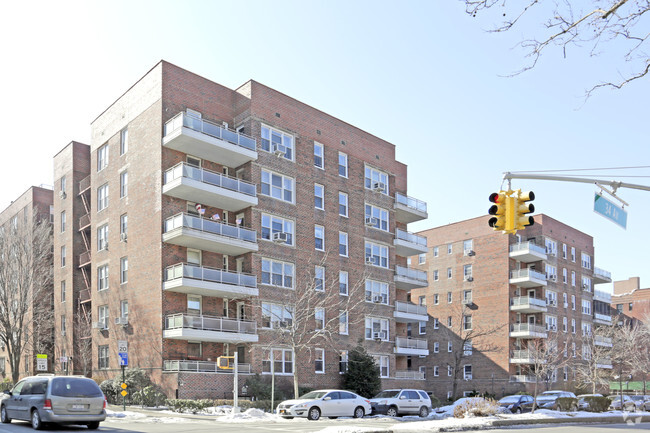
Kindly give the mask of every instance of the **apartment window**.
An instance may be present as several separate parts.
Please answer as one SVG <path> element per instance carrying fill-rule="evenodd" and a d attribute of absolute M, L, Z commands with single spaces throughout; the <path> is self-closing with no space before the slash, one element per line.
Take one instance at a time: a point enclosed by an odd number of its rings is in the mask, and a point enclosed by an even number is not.
<path fill-rule="evenodd" d="M 267 240 L 292 246 L 294 237 L 294 221 L 280 217 L 263 213 L 261 219 L 261 238 Z M 276 233 L 284 233 L 284 235 L 276 235 Z"/>
<path fill-rule="evenodd" d="M 64 279 L 61 283 L 60 287 L 61 289 L 61 303 L 66 302 L 66 282 Z"/>
<path fill-rule="evenodd" d="M 418 255 L 418 264 L 425 264 L 426 262 L 426 253 L 422 253 Z"/>
<path fill-rule="evenodd" d="M 60 252 L 61 250 L 61 267 L 65 267 L 66 265 L 66 246 L 61 246 Z"/>
<path fill-rule="evenodd" d="M 98 172 L 102 170 L 108 165 L 109 151 L 108 144 L 106 144 L 98 148 L 97 153 L 97 170 Z"/>
<path fill-rule="evenodd" d="M 365 317 L 365 339 L 367 340 L 378 339 L 384 341 L 388 341 L 389 337 L 389 321 L 386 319 L 371 317 Z"/>
<path fill-rule="evenodd" d="M 447 268 L 447 273 L 448 279 L 451 279 L 452 277 L 452 268 L 450 267 Z"/>
<path fill-rule="evenodd" d="M 545 264 L 546 275 L 546 279 L 552 281 L 553 281 L 557 280 L 557 268 L 554 266 L 547 264 Z"/>
<path fill-rule="evenodd" d="M 128 301 L 126 300 L 122 300 L 120 303 L 120 317 L 128 319 L 128 311 L 129 313 L 128 305 Z"/>
<path fill-rule="evenodd" d="M 433 352 L 435 353 L 439 353 L 439 342 L 434 342 L 433 347 Z"/>
<path fill-rule="evenodd" d="M 448 341 L 448 351 L 450 354 L 453 350 L 453 345 L 452 341 Z"/>
<path fill-rule="evenodd" d="M 120 282 L 121 284 L 125 284 L 128 280 L 128 258 L 123 256 L 120 260 Z"/>
<path fill-rule="evenodd" d="M 628 305 L 628 311 L 632 311 L 633 309 L 633 304 L 631 301 Z"/>
<path fill-rule="evenodd" d="M 377 170 L 367 166 L 365 168 L 365 188 L 381 192 L 388 195 L 389 194 L 388 183 L 388 175 L 385 173 Z"/>
<path fill-rule="evenodd" d="M 347 257 L 348 255 L 348 234 L 343 232 L 339 232 L 339 255 Z"/>
<path fill-rule="evenodd" d="M 321 169 L 324 169 L 324 152 L 323 145 L 319 143 L 315 142 L 314 143 L 314 166 Z"/>
<path fill-rule="evenodd" d="M 464 380 L 471 380 L 472 378 L 472 366 L 470 365 L 465 365 L 463 368 L 463 376 Z"/>
<path fill-rule="evenodd" d="M 98 291 L 104 290 L 108 289 L 109 285 L 108 272 L 108 265 L 102 265 L 97 268 L 98 270 Z"/>
<path fill-rule="evenodd" d="M 568 321 L 567 317 L 563 317 L 562 320 L 562 331 L 566 333 L 568 328 Z"/>
<path fill-rule="evenodd" d="M 419 334 L 422 335 L 426 334 L 426 322 L 419 321 Z"/>
<path fill-rule="evenodd" d="M 553 240 L 546 238 L 545 240 L 546 252 L 547 254 L 555 256 L 557 255 L 557 244 L 558 243 Z"/>
<path fill-rule="evenodd" d="M 261 280 L 262 284 L 291 289 L 293 288 L 294 270 L 294 264 L 285 262 L 262 258 L 262 278 Z"/>
<path fill-rule="evenodd" d="M 463 318 L 463 329 L 466 330 L 471 330 L 472 328 L 472 316 L 470 315 L 464 315 Z"/>
<path fill-rule="evenodd" d="M 318 373 L 323 374 L 325 371 L 324 360 L 325 352 L 324 354 L 324 349 L 319 348 L 315 348 L 315 373 Z"/>
<path fill-rule="evenodd" d="M 572 342 L 572 355 L 575 359 L 576 355 L 576 343 L 574 342 Z"/>
<path fill-rule="evenodd" d="M 99 325 L 105 329 L 108 329 L 109 325 L 109 312 L 108 305 L 102 305 L 98 307 L 98 322 L 101 324 Z"/>
<path fill-rule="evenodd" d="M 275 374 L 285 374 L 289 375 L 293 374 L 293 353 L 291 349 L 286 349 L 274 348 L 265 353 L 262 363 L 262 372 L 267 374 L 271 373 L 271 360 L 273 360 L 273 370 Z"/>
<path fill-rule="evenodd" d="M 464 280 L 466 281 L 470 281 L 471 278 L 472 280 L 472 265 L 464 265 L 463 268 Z"/>
<path fill-rule="evenodd" d="M 339 152 L 338 157 L 338 168 L 339 176 L 346 178 L 348 177 L 348 156 L 344 153 Z"/>
<path fill-rule="evenodd" d="M 567 246 L 566 244 L 562 244 L 562 257 L 563 259 L 567 259 Z"/>
<path fill-rule="evenodd" d="M 97 212 L 101 211 L 107 207 L 109 202 L 109 187 L 108 182 L 97 189 Z"/>
<path fill-rule="evenodd" d="M 98 368 L 101 369 L 108 369 L 109 367 L 109 349 L 108 345 L 101 345 L 103 346 L 98 346 Z"/>
<path fill-rule="evenodd" d="M 448 292 L 447 295 L 447 297 L 448 303 L 452 303 L 452 292 Z"/>
<path fill-rule="evenodd" d="M 66 192 L 67 182 L 66 176 L 62 176 L 60 180 L 60 191 L 64 193 Z"/>
<path fill-rule="evenodd" d="M 575 319 L 571 319 L 571 331 L 574 335 L 576 332 L 576 321 Z"/>
<path fill-rule="evenodd" d="M 294 179 L 283 175 L 268 171 L 263 169 L 261 172 L 261 194 L 290 203 L 294 203 Z"/>
<path fill-rule="evenodd" d="M 315 249 L 317 250 L 324 251 L 324 228 L 323 226 L 315 225 L 314 227 L 315 245 Z"/>
<path fill-rule="evenodd" d="M 339 274 L 339 294 L 342 295 L 347 296 L 349 288 L 348 284 L 348 272 L 346 271 L 340 271 Z"/>
<path fill-rule="evenodd" d="M 463 299 L 464 303 L 469 304 L 473 303 L 472 302 L 472 290 L 464 290 L 463 293 Z"/>
<path fill-rule="evenodd" d="M 380 208 L 366 203 L 365 208 L 365 215 L 366 225 L 372 227 L 385 231 L 389 231 L 389 213 L 386 209 Z"/>
<path fill-rule="evenodd" d="M 367 302 L 378 303 L 388 305 L 388 294 L 389 288 L 387 283 L 382 282 L 369 279 L 366 279 L 365 284 L 365 298 Z"/>
<path fill-rule="evenodd" d="M 473 250 L 473 240 L 471 239 L 469 240 L 467 240 L 463 241 L 463 249 L 464 253 L 468 253 L 469 251 Z"/>
<path fill-rule="evenodd" d="M 439 305 L 439 294 L 435 294 L 433 295 L 434 305 Z"/>
<path fill-rule="evenodd" d="M 324 210 L 324 188 L 322 185 L 318 184 L 314 184 L 314 204 L 316 209 L 319 209 Z"/>
<path fill-rule="evenodd" d="M 435 246 L 437 247 L 433 247 L 433 257 L 438 257 L 439 255 L 439 247 Z"/>
<path fill-rule="evenodd" d="M 591 329 L 591 324 L 587 324 L 585 322 L 582 326 L 582 335 L 585 336 L 591 336 L 592 328 Z"/>
<path fill-rule="evenodd" d="M 546 317 L 546 326 L 548 331 L 557 331 L 557 317 L 548 315 Z"/>
<path fill-rule="evenodd" d="M 106 250 L 108 247 L 108 224 L 105 224 L 97 228 L 97 250 L 99 251 Z"/>
<path fill-rule="evenodd" d="M 576 252 L 575 247 L 571 247 L 571 261 L 575 263 L 576 259 Z"/>
<path fill-rule="evenodd" d="M 567 293 L 563 293 L 563 307 L 566 308 L 568 307 L 568 295 Z"/>
<path fill-rule="evenodd" d="M 435 329 L 439 329 L 439 319 L 437 318 L 433 318 L 433 328 Z"/>
<path fill-rule="evenodd" d="M 450 328 L 452 327 L 452 316 L 448 316 L 447 319 L 447 327 Z"/>
<path fill-rule="evenodd" d="M 128 173 L 127 171 L 123 171 L 120 175 L 120 198 L 125 198 L 128 194 Z"/>
<path fill-rule="evenodd" d="M 339 215 L 347 217 L 348 215 L 348 194 L 341 192 L 339 192 Z"/>
<path fill-rule="evenodd" d="M 591 269 L 591 256 L 585 253 L 582 253 L 581 256 L 581 263 L 583 268 L 587 269 Z"/>
<path fill-rule="evenodd" d="M 373 357 L 377 366 L 379 367 L 380 371 L 380 377 L 383 378 L 388 378 L 389 376 L 389 357 L 385 355 L 373 355 Z"/>
<path fill-rule="evenodd" d="M 439 366 L 434 366 L 433 369 L 433 376 L 435 377 L 439 377 Z"/>
<path fill-rule="evenodd" d="M 347 372 L 348 366 L 348 351 L 346 350 L 342 350 L 339 354 L 339 373 L 342 374 L 346 372 Z"/>
<path fill-rule="evenodd" d="M 582 276 L 581 281 L 582 279 L 582 288 L 584 291 L 591 292 L 592 290 L 592 280 L 588 277 Z"/>
<path fill-rule="evenodd" d="M 448 244 L 447 247 L 447 251 L 448 255 L 451 255 L 453 253 L 453 249 L 452 244 Z"/>
<path fill-rule="evenodd" d="M 293 326 L 293 316 L 294 310 L 289 306 L 263 302 L 262 305 L 262 327 L 274 329 L 287 328 Z"/>
<path fill-rule="evenodd" d="M 273 153 L 286 159 L 293 161 L 293 137 L 280 131 L 262 124 L 261 131 L 261 147 L 264 151 Z"/>
<path fill-rule="evenodd" d="M 365 251 L 366 263 L 371 265 L 380 267 L 385 268 L 389 268 L 388 251 L 388 247 L 384 245 L 376 244 L 372 242 L 366 241 L 365 244 Z"/>
<path fill-rule="evenodd" d="M 120 138 L 120 155 L 124 155 L 128 150 L 128 129 L 126 128 L 121 131 Z"/>
<path fill-rule="evenodd" d="M 574 288 L 576 285 L 576 275 L 575 271 L 572 271 L 571 274 L 571 284 Z"/>
<path fill-rule="evenodd" d="M 348 312 L 344 310 L 340 310 L 339 313 L 339 334 L 346 335 L 348 334 Z"/>
<path fill-rule="evenodd" d="M 62 211 L 60 216 L 61 220 L 60 225 L 61 233 L 65 232 L 66 228 L 66 212 L 64 211 Z"/>
<path fill-rule="evenodd" d="M 549 290 L 546 290 L 546 301 L 547 305 L 553 306 L 557 306 L 557 293 L 553 291 Z"/>
<path fill-rule="evenodd" d="M 622 313 L 623 311 L 623 304 L 616 304 L 616 310 L 619 312 L 617 313 Z"/>
<path fill-rule="evenodd" d="M 128 218 L 127 214 L 124 214 L 120 216 L 120 233 L 122 240 L 126 237 L 128 230 Z"/>
<path fill-rule="evenodd" d="M 582 313 L 587 315 L 591 315 L 591 302 L 588 300 L 582 300 Z"/>
<path fill-rule="evenodd" d="M 562 275 L 563 283 L 566 284 L 568 280 L 568 275 L 567 270 L 568 269 L 564 268 L 563 269 Z"/>
<path fill-rule="evenodd" d="M 317 291 L 321 291 L 321 292 L 325 290 L 325 268 L 321 266 L 315 266 L 314 277 L 314 289 Z"/>
<path fill-rule="evenodd" d="M 434 281 L 438 281 L 439 279 L 439 272 L 438 270 L 434 270 L 433 273 L 433 279 Z"/>
<path fill-rule="evenodd" d="M 318 330 L 322 330 L 324 329 L 325 321 L 325 312 L 324 308 L 317 307 L 316 309 L 315 307 L 315 329 Z"/>
<path fill-rule="evenodd" d="M 576 309 L 576 299 L 575 295 L 571 295 L 571 300 L 572 310 L 575 311 Z"/>

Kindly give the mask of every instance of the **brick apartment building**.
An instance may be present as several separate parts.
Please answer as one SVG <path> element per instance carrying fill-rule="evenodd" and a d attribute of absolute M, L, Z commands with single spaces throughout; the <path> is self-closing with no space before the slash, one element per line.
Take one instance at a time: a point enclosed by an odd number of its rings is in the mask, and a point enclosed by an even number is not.
<path fill-rule="evenodd" d="M 429 287 L 412 291 L 412 296 L 426 306 L 431 317 L 426 331 L 432 353 L 427 359 L 427 385 L 438 396 L 451 396 L 454 372 L 446 370 L 453 364 L 453 353 L 459 349 L 468 351 L 461 361 L 457 395 L 473 390 L 500 395 L 532 389 L 534 380 L 526 372 L 524 366 L 532 363 L 528 345 L 536 339 L 555 339 L 560 350 L 566 340 L 569 357 L 572 351 L 580 357 L 581 346 L 576 337 L 599 326 L 611 324 L 610 295 L 594 289 L 595 285 L 612 281 L 608 273 L 594 267 L 593 238 L 546 215 L 535 215 L 535 224 L 514 235 L 505 235 L 488 228 L 488 216 L 476 218 L 426 230 L 417 234 L 427 237 L 429 251 L 418 258 L 418 268 L 429 273 Z M 481 340 L 482 346 L 500 347 L 499 351 L 472 350 L 472 342 L 465 342 L 464 347 L 459 348 L 461 331 L 456 331 L 460 325 L 465 329 L 492 329 L 496 331 Z M 570 371 L 558 372 L 554 389 L 572 389 Z M 611 347 L 611 341 L 603 339 L 602 344 Z"/>
<path fill-rule="evenodd" d="M 613 292 L 611 306 L 613 311 L 630 320 L 648 323 L 650 320 L 650 288 L 641 288 L 639 277 L 632 277 L 627 280 L 618 281 L 614 281 L 613 286 Z"/>
<path fill-rule="evenodd" d="M 11 231 L 15 232 L 18 236 L 30 238 L 34 243 L 32 221 L 51 221 L 51 216 L 53 201 L 53 194 L 52 189 L 42 186 L 33 186 L 15 200 L 5 209 L 0 214 L 0 228 L 3 232 L 2 236 L 10 243 Z M 20 366 L 20 376 L 36 374 L 36 354 L 48 355 L 49 363 L 52 359 L 52 332 L 38 332 L 45 326 L 49 328 L 49 324 L 35 323 L 32 319 L 34 308 L 32 303 L 27 311 L 19 307 L 8 307 L 16 310 L 11 317 L 16 317 L 25 312 L 26 316 L 24 320 L 27 329 L 23 333 L 21 340 L 26 343 L 22 352 Z M 0 378 L 12 378 L 12 372 L 7 349 L 3 341 L 0 341 Z M 48 282 L 45 287 L 33 289 L 32 293 L 38 294 L 33 303 L 48 306 L 52 306 L 52 285 Z M 8 296 L 1 302 L 3 311 L 6 304 L 13 304 L 12 296 Z M 15 277 L 19 275 L 9 270 L 10 274 L 4 273 L 4 277 Z M 10 291 L 14 298 L 16 294 L 22 293 L 21 289 Z M 5 261 L 5 251 L 2 251 L 3 261 L 2 266 L 8 266 Z M 38 272 L 47 272 L 49 269 L 37 269 Z M 26 256 L 20 253 L 21 258 Z M 9 246 L 5 244 L 2 248 Z"/>
<path fill-rule="evenodd" d="M 118 341 L 128 341 L 128 365 L 148 370 L 170 397 L 228 397 L 232 391 L 232 372 L 216 364 L 219 356 L 238 354 L 240 374 L 269 373 L 272 353 L 276 375 L 288 382 L 296 371 L 303 387 L 337 387 L 349 352 L 360 340 L 379 365 L 385 386 L 422 386 L 428 347 L 426 338 L 412 338 L 428 319 L 426 308 L 410 302 L 410 290 L 427 286 L 427 272 L 407 268 L 407 256 L 427 252 L 426 239 L 408 232 L 407 223 L 427 218 L 426 204 L 407 195 L 407 166 L 395 160 L 394 145 L 252 80 L 233 91 L 162 60 L 92 122 L 90 146 L 72 142 L 55 156 L 54 239 L 55 322 L 57 371 L 84 373 L 88 368 L 97 379 L 112 377 L 119 371 Z M 287 292 L 320 291 L 328 300 L 327 308 L 315 308 L 308 328 L 314 332 L 335 321 L 336 329 L 331 339 L 313 339 L 310 347 L 296 353 L 279 339 L 277 329 L 293 326 Z"/>

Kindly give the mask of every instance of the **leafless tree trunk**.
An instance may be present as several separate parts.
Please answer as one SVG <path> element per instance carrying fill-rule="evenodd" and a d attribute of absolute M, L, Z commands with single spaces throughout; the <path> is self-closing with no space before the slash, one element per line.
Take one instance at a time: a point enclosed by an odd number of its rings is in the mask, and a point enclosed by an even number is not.
<path fill-rule="evenodd" d="M 591 392 L 596 394 L 598 386 L 608 386 L 611 375 L 611 368 L 604 368 L 613 364 L 617 360 L 617 355 L 623 351 L 622 343 L 624 343 L 617 334 L 619 334 L 616 328 L 612 326 L 600 326 L 590 332 L 583 331 L 582 338 L 578 340 L 581 344 L 581 356 L 577 362 L 573 363 L 572 367 L 577 381 L 585 385 L 591 386 Z M 610 342 L 612 346 L 607 346 Z"/>

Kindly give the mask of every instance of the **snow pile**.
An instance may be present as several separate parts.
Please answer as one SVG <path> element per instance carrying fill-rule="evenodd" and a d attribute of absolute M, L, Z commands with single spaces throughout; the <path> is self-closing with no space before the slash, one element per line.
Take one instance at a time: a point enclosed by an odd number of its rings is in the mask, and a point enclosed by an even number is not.
<path fill-rule="evenodd" d="M 107 419 L 121 419 L 130 420 L 146 418 L 148 416 L 141 413 L 129 411 L 122 411 L 116 412 L 106 408 Z"/>
<path fill-rule="evenodd" d="M 267 413 L 259 409 L 254 408 L 250 408 L 244 412 L 236 413 L 228 413 L 222 416 L 217 417 L 216 421 L 223 422 L 277 422 L 285 420 L 277 415 Z"/>

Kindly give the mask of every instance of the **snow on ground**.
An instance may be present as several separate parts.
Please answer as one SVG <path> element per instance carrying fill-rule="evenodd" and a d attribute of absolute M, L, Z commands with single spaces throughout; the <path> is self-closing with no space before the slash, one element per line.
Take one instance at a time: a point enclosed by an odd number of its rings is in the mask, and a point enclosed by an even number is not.
<path fill-rule="evenodd" d="M 281 417 L 274 414 L 267 413 L 259 409 L 252 408 L 240 413 L 232 413 L 230 407 L 229 409 L 230 413 L 225 414 L 216 418 L 217 422 L 227 422 L 231 423 L 248 422 L 262 422 L 266 423 L 271 422 L 279 422 L 286 421 Z"/>
<path fill-rule="evenodd" d="M 120 419 L 130 420 L 146 418 L 148 416 L 142 413 L 129 411 L 113 411 L 109 409 L 106 409 L 107 416 L 107 420 Z"/>

